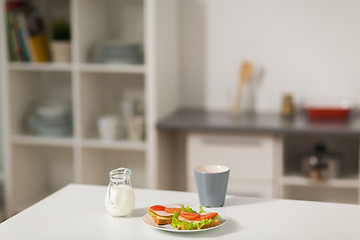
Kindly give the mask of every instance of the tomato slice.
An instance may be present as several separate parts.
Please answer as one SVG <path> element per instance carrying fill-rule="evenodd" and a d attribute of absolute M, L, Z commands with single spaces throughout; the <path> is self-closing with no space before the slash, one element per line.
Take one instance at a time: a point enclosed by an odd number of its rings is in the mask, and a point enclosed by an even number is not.
<path fill-rule="evenodd" d="M 150 210 L 157 211 L 164 211 L 166 207 L 165 207 L 161 205 L 154 205 L 150 207 Z"/>
<path fill-rule="evenodd" d="M 214 217 L 218 215 L 219 214 L 215 212 L 211 212 L 211 213 L 204 214 L 199 216 L 197 220 L 200 221 L 204 219 L 206 219 L 204 220 L 212 218 Z"/>
<path fill-rule="evenodd" d="M 191 220 L 195 220 L 200 217 L 200 214 L 196 213 L 193 213 L 184 211 L 180 211 L 179 215 L 180 213 L 180 217 L 181 216 L 186 219 Z"/>
<path fill-rule="evenodd" d="M 165 210 L 164 211 L 168 213 L 170 213 L 179 212 L 181 208 L 165 208 Z"/>

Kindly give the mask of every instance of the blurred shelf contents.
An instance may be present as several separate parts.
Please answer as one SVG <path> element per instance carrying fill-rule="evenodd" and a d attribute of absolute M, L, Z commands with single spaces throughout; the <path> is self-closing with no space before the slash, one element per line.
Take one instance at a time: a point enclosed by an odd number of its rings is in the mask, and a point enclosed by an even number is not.
<path fill-rule="evenodd" d="M 37 105 L 32 113 L 28 116 L 27 123 L 28 128 L 31 134 L 42 136 L 48 136 L 59 137 L 70 136 L 72 132 L 72 123 L 71 108 L 69 104 L 65 104 L 58 102 L 51 103 L 50 102 Z"/>
<path fill-rule="evenodd" d="M 55 21 L 54 21 L 51 26 L 51 48 L 52 58 L 54 62 L 70 62 L 71 50 L 71 44 L 70 40 L 71 36 L 70 22 L 65 19 L 60 19 Z"/>
<path fill-rule="evenodd" d="M 125 64 L 139 64 L 143 63 L 143 54 L 142 45 L 135 43 L 124 43 L 120 41 L 107 41 L 96 44 L 95 47 L 91 48 L 92 52 L 92 60 L 94 63 Z"/>
<path fill-rule="evenodd" d="M 119 113 L 114 112 L 100 115 L 97 121 L 98 132 L 98 136 L 101 140 L 105 141 L 109 141 L 122 140 L 139 142 L 140 141 L 145 141 L 145 109 L 144 105 L 143 92 L 140 90 L 128 90 L 123 93 L 123 97 L 121 99 L 119 103 Z"/>
<path fill-rule="evenodd" d="M 120 110 L 123 122 L 123 126 L 126 139 L 132 141 L 144 141 L 145 135 L 144 137 L 145 127 L 144 129 L 145 123 L 145 105 L 143 95 L 140 91 L 128 91 L 124 93 L 124 97 L 120 103 Z"/>
<path fill-rule="evenodd" d="M 285 93 L 283 96 L 282 103 L 281 114 L 283 118 L 292 118 L 294 115 L 294 104 L 292 95 L 288 93 Z"/>
<path fill-rule="evenodd" d="M 48 41 L 46 35 L 44 22 L 36 7 L 34 7 L 30 2 L 16 1 L 9 2 L 6 2 L 6 11 L 8 46 L 10 61 L 31 62 L 43 62 L 50 61 L 50 53 Z"/>
<path fill-rule="evenodd" d="M 324 143 L 316 143 L 313 148 L 312 152 L 304 156 L 301 161 L 302 174 L 313 181 L 323 181 L 329 179 L 336 178 L 340 177 L 342 171 L 340 163 L 341 163 L 339 154 L 329 153 L 326 146 Z"/>
<path fill-rule="evenodd" d="M 306 101 L 304 106 L 308 119 L 314 121 L 346 121 L 348 118 L 352 109 L 354 106 L 348 100 L 344 99 L 338 99 L 332 98 L 328 99 L 322 98 L 318 98 L 312 99 Z"/>

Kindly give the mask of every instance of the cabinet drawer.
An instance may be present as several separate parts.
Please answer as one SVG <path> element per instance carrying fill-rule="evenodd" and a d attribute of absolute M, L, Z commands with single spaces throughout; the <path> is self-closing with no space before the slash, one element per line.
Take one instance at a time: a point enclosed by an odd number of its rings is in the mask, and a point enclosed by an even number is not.
<path fill-rule="evenodd" d="M 271 180 L 273 177 L 274 140 L 271 135 L 241 135 L 219 134 L 189 134 L 187 145 L 187 175 L 193 175 L 193 168 L 199 165 L 218 164 L 229 166 L 230 168 L 230 176 L 235 178 L 258 179 L 266 179 Z"/>

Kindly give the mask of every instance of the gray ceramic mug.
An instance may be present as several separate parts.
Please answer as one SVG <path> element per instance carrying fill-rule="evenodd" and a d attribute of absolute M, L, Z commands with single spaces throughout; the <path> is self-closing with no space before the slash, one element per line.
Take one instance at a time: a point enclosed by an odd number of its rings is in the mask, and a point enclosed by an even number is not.
<path fill-rule="evenodd" d="M 200 204 L 206 207 L 222 207 L 224 204 L 227 188 L 229 175 L 230 171 L 229 167 L 218 165 L 206 165 L 202 166 L 199 166 L 194 169 L 197 186 L 199 196 Z"/>

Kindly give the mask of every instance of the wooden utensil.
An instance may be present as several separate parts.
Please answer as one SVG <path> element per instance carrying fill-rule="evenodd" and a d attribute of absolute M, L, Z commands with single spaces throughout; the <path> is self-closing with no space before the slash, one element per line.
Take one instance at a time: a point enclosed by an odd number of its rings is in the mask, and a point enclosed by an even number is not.
<path fill-rule="evenodd" d="M 251 77 L 253 69 L 253 67 L 252 63 L 248 62 L 244 62 L 242 65 L 241 69 L 239 72 L 239 76 L 237 90 L 233 104 L 232 109 L 232 113 L 236 114 L 237 113 L 238 113 L 240 109 L 240 105 L 242 93 L 245 85 L 246 83 Z"/>

